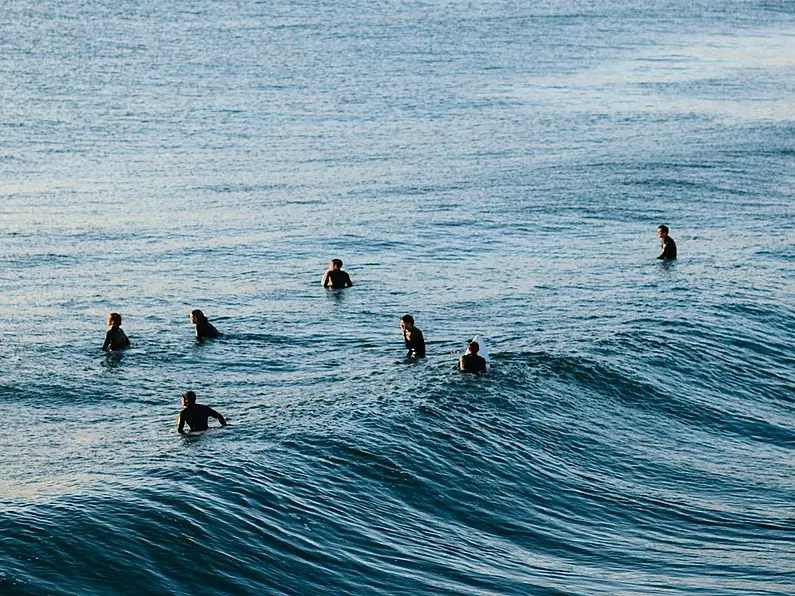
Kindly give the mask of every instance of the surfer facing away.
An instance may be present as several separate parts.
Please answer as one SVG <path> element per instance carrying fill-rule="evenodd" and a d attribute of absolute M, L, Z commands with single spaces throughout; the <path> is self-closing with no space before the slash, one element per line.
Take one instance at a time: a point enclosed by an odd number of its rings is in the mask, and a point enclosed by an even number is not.
<path fill-rule="evenodd" d="M 130 345 L 130 341 L 121 327 L 122 319 L 120 313 L 109 313 L 107 319 L 107 326 L 110 328 L 106 334 L 105 340 L 102 347 L 103 351 L 124 349 Z"/>
<path fill-rule="evenodd" d="M 220 335 L 216 328 L 210 323 L 208 319 L 201 310 L 195 309 L 190 314 L 190 322 L 195 326 L 195 335 L 197 340 L 200 341 L 205 338 L 216 338 Z"/>
<path fill-rule="evenodd" d="M 208 419 L 212 417 L 218 420 L 221 426 L 227 426 L 225 418 L 220 414 L 208 406 L 201 405 L 196 403 L 196 394 L 192 391 L 186 391 L 182 396 L 181 402 L 183 407 L 178 416 L 178 425 L 177 429 L 179 433 L 184 434 L 184 427 L 187 422 L 191 432 L 208 430 Z"/>
<path fill-rule="evenodd" d="M 677 258 L 677 249 L 675 241 L 669 236 L 669 228 L 663 224 L 657 227 L 657 235 L 661 242 L 661 253 L 656 259 L 667 261 L 674 260 Z"/>
<path fill-rule="evenodd" d="M 466 354 L 459 358 L 459 367 L 462 372 L 475 373 L 483 373 L 487 372 L 486 360 L 482 357 L 478 355 L 479 345 L 476 341 L 471 340 L 468 342 Z"/>
<path fill-rule="evenodd" d="M 414 327 L 414 320 L 411 315 L 407 314 L 401 317 L 400 325 L 407 350 L 408 350 L 407 357 L 412 359 L 417 358 L 425 358 L 426 353 L 424 337 L 420 329 Z"/>
<path fill-rule="evenodd" d="M 339 288 L 352 287 L 352 282 L 348 273 L 342 270 L 343 261 L 339 259 L 332 259 L 329 265 L 329 269 L 323 275 L 321 282 L 324 287 Z"/>

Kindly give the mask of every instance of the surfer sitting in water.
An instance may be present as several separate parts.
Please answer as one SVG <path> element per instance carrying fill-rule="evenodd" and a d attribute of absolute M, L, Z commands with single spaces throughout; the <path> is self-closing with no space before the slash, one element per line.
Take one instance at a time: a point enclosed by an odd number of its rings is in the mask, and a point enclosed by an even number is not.
<path fill-rule="evenodd" d="M 208 430 L 208 422 L 209 416 L 217 419 L 222 426 L 226 426 L 227 424 L 223 416 L 207 406 L 201 405 L 196 403 L 196 394 L 192 391 L 186 391 L 182 396 L 181 402 L 183 407 L 178 417 L 178 432 L 184 435 L 184 427 L 187 422 L 191 432 Z"/>
<path fill-rule="evenodd" d="M 462 372 L 475 373 L 485 373 L 487 370 L 486 360 L 478 355 L 479 345 L 475 340 L 469 340 L 467 347 L 467 353 L 459 358 L 459 367 Z"/>
<path fill-rule="evenodd" d="M 110 313 L 107 318 L 107 326 L 110 327 L 106 335 L 102 348 L 103 351 L 114 350 L 120 350 L 125 348 L 130 345 L 130 341 L 120 326 L 122 321 L 120 313 Z"/>
<path fill-rule="evenodd" d="M 206 338 L 216 338 L 220 335 L 216 328 L 211 324 L 201 310 L 197 309 L 190 312 L 190 321 L 195 327 L 196 340 L 200 341 Z"/>
<path fill-rule="evenodd" d="M 401 319 L 400 325 L 407 350 L 408 350 L 407 357 L 412 359 L 417 358 L 425 358 L 426 354 L 424 337 L 421 331 L 414 326 L 414 318 L 410 315 L 406 314 Z"/>
<path fill-rule="evenodd" d="M 343 261 L 339 259 L 332 259 L 329 265 L 329 270 L 324 273 L 321 282 L 324 287 L 339 288 L 352 287 L 352 282 L 349 276 L 346 272 L 342 271 Z"/>
<path fill-rule="evenodd" d="M 661 242 L 661 253 L 656 259 L 667 261 L 677 259 L 677 249 L 675 241 L 669 236 L 669 228 L 664 225 L 660 225 L 657 229 L 657 235 Z"/>

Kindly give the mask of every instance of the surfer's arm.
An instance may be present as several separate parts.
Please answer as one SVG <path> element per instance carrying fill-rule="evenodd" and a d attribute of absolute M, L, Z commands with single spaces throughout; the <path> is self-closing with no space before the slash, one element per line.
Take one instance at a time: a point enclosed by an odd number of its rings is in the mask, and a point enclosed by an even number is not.
<path fill-rule="evenodd" d="M 222 415 L 211 408 L 208 408 L 208 413 L 213 417 L 218 420 L 222 427 L 227 425 L 227 423 L 225 419 Z"/>
<path fill-rule="evenodd" d="M 105 339 L 102 348 L 103 351 L 107 351 L 109 346 L 111 342 L 110 331 L 107 331 Z"/>
<path fill-rule="evenodd" d="M 321 284 L 325 287 L 328 287 L 329 283 L 329 273 L 330 272 L 326 271 L 323 276 L 321 280 Z"/>
<path fill-rule="evenodd" d="M 178 416 L 178 424 L 177 429 L 180 434 L 184 434 L 184 428 L 185 422 L 183 414 L 183 412 L 179 412 L 181 413 Z"/>
<path fill-rule="evenodd" d="M 464 369 L 464 357 L 462 356 L 460 357 L 459 358 L 459 369 L 463 371 Z"/>
<path fill-rule="evenodd" d="M 352 281 L 349 275 L 346 273 L 345 283 L 345 287 L 351 287 L 352 285 Z"/>

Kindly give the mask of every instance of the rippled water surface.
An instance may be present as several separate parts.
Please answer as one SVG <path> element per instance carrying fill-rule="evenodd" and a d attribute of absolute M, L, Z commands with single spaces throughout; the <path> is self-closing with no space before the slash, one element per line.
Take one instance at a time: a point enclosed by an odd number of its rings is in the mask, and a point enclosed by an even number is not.
<path fill-rule="evenodd" d="M 15 595 L 195 594 L 704 595 L 790 595 L 795 584 L 794 363 L 795 4 L 787 0 L 620 0 L 320 2 L 143 1 L 83 2 L 13 0 L 0 3 L 0 402 L 0 594 Z M 229 428 L 186 438 L 173 431 L 181 393 L 189 389 L 229 418 Z M 491 374 L 475 379 L 454 371 L 456 355 L 476 332 L 489 338 Z M 406 362 L 398 322 L 409 311 L 429 341 L 426 361 Z M 101 353 L 105 315 L 119 311 L 133 346 L 121 355 Z M 331 257 L 341 257 L 355 284 L 349 291 L 327 292 L 317 283 Z M 196 344 L 187 313 L 201 307 L 225 337 Z M 658 263 L 655 228 L 666 222 L 680 249 L 677 263 Z"/>

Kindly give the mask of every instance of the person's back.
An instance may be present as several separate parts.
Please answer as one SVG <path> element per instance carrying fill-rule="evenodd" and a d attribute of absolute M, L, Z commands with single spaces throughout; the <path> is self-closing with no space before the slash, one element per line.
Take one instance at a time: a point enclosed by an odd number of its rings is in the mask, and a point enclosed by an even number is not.
<path fill-rule="evenodd" d="M 487 372 L 486 362 L 485 359 L 476 354 L 467 354 L 460 357 L 460 369 L 462 372 L 475 373 L 483 373 Z"/>
<path fill-rule="evenodd" d="M 323 275 L 321 282 L 324 287 L 330 287 L 334 289 L 352 287 L 352 282 L 350 276 L 346 272 L 341 269 L 343 262 L 339 259 L 333 259 L 330 263 L 329 268 Z"/>
<path fill-rule="evenodd" d="M 210 417 L 217 419 L 222 426 L 226 426 L 226 421 L 223 416 L 211 408 L 207 406 L 196 403 L 196 396 L 194 392 L 188 391 L 183 394 L 182 399 L 183 408 L 180 412 L 178 418 L 178 432 L 183 434 L 185 423 L 189 426 L 191 432 L 202 431 L 209 430 L 208 421 Z"/>
<path fill-rule="evenodd" d="M 209 417 L 217 418 L 219 414 L 207 406 L 199 404 L 186 407 L 180 412 L 180 417 L 183 422 L 188 425 L 191 431 L 203 431 L 209 428 L 208 423 Z"/>
<path fill-rule="evenodd" d="M 118 313 L 110 313 L 107 318 L 107 324 L 110 328 L 106 334 L 105 340 L 102 347 L 102 351 L 114 350 L 122 350 L 130 345 L 130 341 L 124 332 L 120 327 L 121 323 L 121 315 Z"/>
<path fill-rule="evenodd" d="M 197 339 L 211 338 L 212 339 L 218 338 L 220 334 L 219 334 L 218 330 L 208 321 L 206 320 L 196 325 L 196 333 Z"/>

